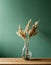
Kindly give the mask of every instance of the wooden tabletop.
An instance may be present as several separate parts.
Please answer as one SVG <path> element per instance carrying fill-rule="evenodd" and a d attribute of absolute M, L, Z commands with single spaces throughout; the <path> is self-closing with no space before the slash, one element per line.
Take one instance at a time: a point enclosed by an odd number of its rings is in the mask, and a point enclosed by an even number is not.
<path fill-rule="evenodd" d="M 0 64 L 11 64 L 9 65 L 14 64 L 24 64 L 22 65 L 27 64 L 32 64 L 30 65 L 35 64 L 51 64 L 51 59 L 43 59 L 45 58 L 41 59 L 34 59 L 36 58 L 28 60 L 24 60 L 23 58 L 0 58 Z"/>

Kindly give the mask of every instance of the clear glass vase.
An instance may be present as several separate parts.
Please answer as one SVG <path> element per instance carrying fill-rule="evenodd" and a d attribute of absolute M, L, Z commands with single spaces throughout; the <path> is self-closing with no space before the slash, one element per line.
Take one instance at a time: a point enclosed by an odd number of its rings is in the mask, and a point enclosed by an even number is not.
<path fill-rule="evenodd" d="M 32 54 L 30 50 L 29 49 L 29 39 L 27 40 L 25 40 L 24 46 L 22 50 L 22 57 L 26 60 L 27 60 L 31 59 Z"/>

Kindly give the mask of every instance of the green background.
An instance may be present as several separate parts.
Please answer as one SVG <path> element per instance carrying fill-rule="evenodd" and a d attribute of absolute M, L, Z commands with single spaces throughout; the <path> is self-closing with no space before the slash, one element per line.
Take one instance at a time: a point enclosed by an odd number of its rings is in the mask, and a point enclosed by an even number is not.
<path fill-rule="evenodd" d="M 27 23 L 30 18 L 32 19 L 32 23 L 31 23 L 32 25 L 35 21 L 40 19 L 39 26 L 38 27 L 38 31 L 37 29 L 38 33 L 35 37 L 33 37 L 31 38 L 30 43 L 30 48 L 29 46 L 31 53 L 32 51 L 32 57 L 37 58 L 51 58 L 51 0 L 0 0 L 0 57 L 21 57 L 21 55 L 22 49 L 24 45 L 24 41 L 18 36 L 17 37 L 16 32 L 18 29 L 18 25 L 20 24 L 23 29 L 24 29 Z"/>

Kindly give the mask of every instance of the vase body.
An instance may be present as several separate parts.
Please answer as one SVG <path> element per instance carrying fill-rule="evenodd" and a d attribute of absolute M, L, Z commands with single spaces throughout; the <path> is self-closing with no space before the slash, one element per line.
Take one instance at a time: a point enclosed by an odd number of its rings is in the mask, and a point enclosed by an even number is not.
<path fill-rule="evenodd" d="M 29 60 L 31 58 L 32 54 L 29 49 L 29 42 L 27 42 L 27 39 L 24 44 L 24 46 L 22 50 L 22 56 L 25 60 Z"/>

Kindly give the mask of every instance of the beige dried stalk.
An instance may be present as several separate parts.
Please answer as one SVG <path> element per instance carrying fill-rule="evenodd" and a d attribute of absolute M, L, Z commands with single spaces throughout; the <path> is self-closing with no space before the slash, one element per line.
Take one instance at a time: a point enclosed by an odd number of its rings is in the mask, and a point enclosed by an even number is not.
<path fill-rule="evenodd" d="M 18 32 L 15 33 L 22 38 L 24 40 L 26 40 L 26 33 L 28 33 L 29 37 L 31 37 L 37 34 L 37 31 L 36 30 L 38 26 L 38 21 L 35 22 L 33 26 L 32 24 L 32 29 L 29 30 L 30 25 L 31 21 L 31 18 L 28 22 L 28 24 L 26 26 L 24 32 L 20 26 L 19 24 L 19 28 Z"/>
<path fill-rule="evenodd" d="M 28 23 L 25 28 L 25 32 L 28 33 L 31 21 L 31 18 L 28 22 Z"/>
<path fill-rule="evenodd" d="M 33 36 L 37 34 L 36 30 L 37 28 L 38 22 L 37 20 L 33 26 L 32 24 L 32 29 L 28 31 L 30 32 L 28 33 L 30 38 L 32 36 Z"/>
<path fill-rule="evenodd" d="M 25 33 L 20 26 L 19 24 L 19 28 L 18 32 L 16 32 L 17 35 L 21 37 L 21 38 L 25 40 L 26 38 L 26 34 Z"/>

